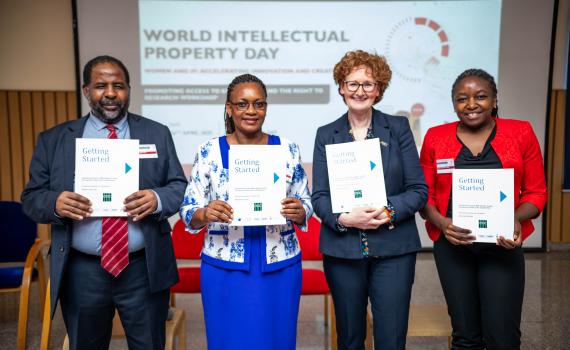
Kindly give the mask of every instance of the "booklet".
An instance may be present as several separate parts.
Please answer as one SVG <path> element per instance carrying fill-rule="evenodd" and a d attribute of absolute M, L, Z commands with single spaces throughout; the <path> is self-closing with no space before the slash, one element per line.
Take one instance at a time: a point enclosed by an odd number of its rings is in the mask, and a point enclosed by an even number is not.
<path fill-rule="evenodd" d="M 282 206 L 280 201 L 286 198 L 286 168 L 287 164 L 286 151 L 283 145 L 231 145 L 229 151 L 229 180 L 228 184 L 229 202 L 234 211 L 234 217 L 231 225 L 237 226 L 274 225 L 281 225 L 286 223 L 286 218 L 280 213 Z"/>
<path fill-rule="evenodd" d="M 470 229 L 476 238 L 475 242 L 496 243 L 498 235 L 513 240 L 514 222 L 514 169 L 454 169 L 452 176 L 452 221 L 455 226 Z"/>
<path fill-rule="evenodd" d="M 378 138 L 338 144 L 325 145 L 332 206 L 333 213 L 349 212 L 356 207 L 368 207 L 381 208 L 387 205 L 387 200 L 380 147 L 380 142 Z"/>
<path fill-rule="evenodd" d="M 92 216 L 97 217 L 127 216 L 127 213 L 123 210 L 125 197 L 139 190 L 139 140 L 127 139 L 98 139 L 78 138 L 76 142 L 74 191 L 91 200 L 93 209 Z"/>

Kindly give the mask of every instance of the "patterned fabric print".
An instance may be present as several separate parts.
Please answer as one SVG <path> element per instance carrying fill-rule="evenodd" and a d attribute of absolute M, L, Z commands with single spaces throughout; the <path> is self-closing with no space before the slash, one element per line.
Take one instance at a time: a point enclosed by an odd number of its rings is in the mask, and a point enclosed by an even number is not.
<path fill-rule="evenodd" d="M 360 240 L 361 250 L 364 257 L 368 257 L 369 255 L 368 236 L 367 232 L 363 231 L 359 231 L 360 236 Z M 367 134 L 365 139 L 371 139 L 375 138 L 375 136 L 373 130 L 372 124 L 371 123 L 367 130 Z M 353 141 L 356 141 L 354 137 L 352 127 L 349 126 L 349 130 L 348 132 L 351 137 Z"/>
<path fill-rule="evenodd" d="M 244 257 L 244 239 L 240 239 L 236 242 L 232 242 L 231 244 L 230 255 L 230 261 L 237 261 L 239 258 L 240 262 Z"/>
<path fill-rule="evenodd" d="M 277 246 L 274 246 L 270 249 L 269 254 L 269 259 L 270 263 L 274 263 L 278 261 L 278 258 L 276 252 Z"/>
<path fill-rule="evenodd" d="M 280 237 L 285 250 L 285 254 L 286 256 L 295 255 L 295 253 L 298 249 L 299 245 L 296 235 L 292 234 L 289 234 L 285 236 Z"/>
<path fill-rule="evenodd" d="M 223 168 L 219 139 L 215 138 L 206 142 L 199 147 L 184 198 L 183 205 L 180 210 L 180 215 L 190 233 L 196 233 L 200 231 L 192 229 L 188 226 L 193 215 L 197 209 L 206 207 L 208 203 L 214 200 L 228 201 L 228 170 Z M 249 249 L 245 239 L 243 227 L 233 226 L 217 223 L 210 223 L 208 229 L 202 253 L 210 257 L 230 262 L 244 263 L 247 248 Z M 295 144 L 281 138 L 281 142 L 289 151 L 289 157 L 287 161 L 287 197 L 294 197 L 301 200 L 306 212 L 306 220 L 301 229 L 306 231 L 306 223 L 313 213 L 308 186 L 308 179 L 301 162 L 299 147 Z M 300 253 L 300 249 L 293 225 L 290 221 L 286 225 L 266 226 L 266 255 L 267 263 L 275 263 L 295 257 Z"/>
<path fill-rule="evenodd" d="M 295 168 L 293 173 L 292 180 L 293 183 L 300 182 L 306 176 L 305 173 L 304 169 L 301 164 L 298 164 Z"/>

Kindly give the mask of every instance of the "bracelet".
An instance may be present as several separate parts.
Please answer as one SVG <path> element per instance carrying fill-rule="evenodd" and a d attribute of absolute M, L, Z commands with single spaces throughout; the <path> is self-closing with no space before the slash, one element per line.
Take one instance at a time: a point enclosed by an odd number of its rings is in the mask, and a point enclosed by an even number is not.
<path fill-rule="evenodd" d="M 390 219 L 388 223 L 388 229 L 391 230 L 395 228 L 394 224 L 396 213 L 394 208 L 391 203 L 387 202 L 389 203 L 385 206 L 384 210 L 389 217 Z"/>

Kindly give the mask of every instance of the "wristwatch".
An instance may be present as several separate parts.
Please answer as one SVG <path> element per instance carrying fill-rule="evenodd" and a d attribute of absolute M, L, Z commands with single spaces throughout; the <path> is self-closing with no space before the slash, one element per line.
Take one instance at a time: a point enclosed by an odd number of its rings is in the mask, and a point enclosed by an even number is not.
<path fill-rule="evenodd" d="M 347 227 L 346 227 L 339 222 L 339 218 L 341 214 L 337 214 L 336 216 L 335 229 L 340 232 L 346 232 L 348 230 Z"/>

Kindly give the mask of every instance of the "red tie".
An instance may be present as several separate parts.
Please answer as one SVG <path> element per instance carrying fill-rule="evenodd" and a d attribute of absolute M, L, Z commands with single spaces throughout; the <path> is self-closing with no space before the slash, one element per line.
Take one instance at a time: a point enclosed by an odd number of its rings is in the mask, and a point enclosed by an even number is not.
<path fill-rule="evenodd" d="M 117 277 L 129 263 L 128 244 L 128 226 L 126 217 L 104 217 L 102 220 L 102 240 L 101 265 L 103 268 L 114 276 Z M 116 128 L 112 125 L 108 124 L 106 127 L 109 130 L 108 139 L 117 139 Z"/>

